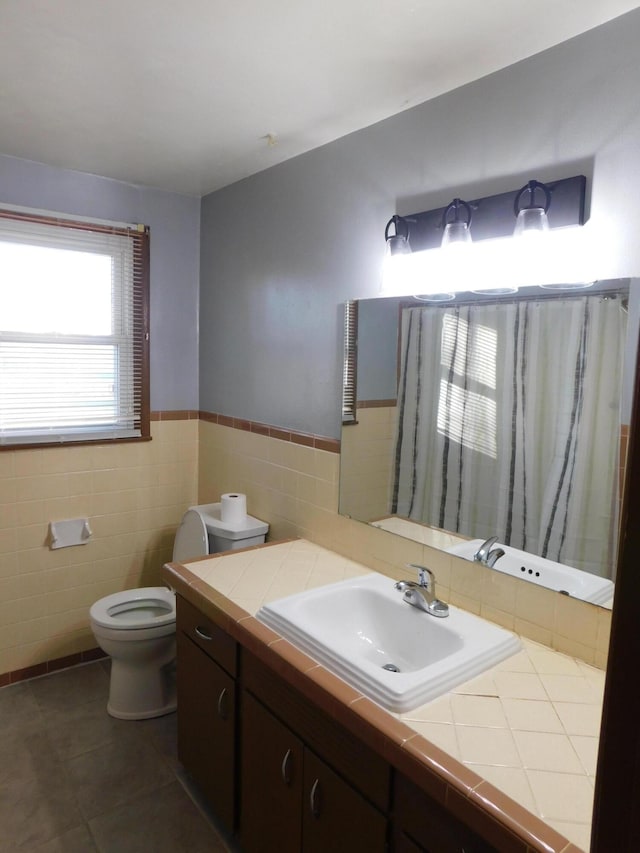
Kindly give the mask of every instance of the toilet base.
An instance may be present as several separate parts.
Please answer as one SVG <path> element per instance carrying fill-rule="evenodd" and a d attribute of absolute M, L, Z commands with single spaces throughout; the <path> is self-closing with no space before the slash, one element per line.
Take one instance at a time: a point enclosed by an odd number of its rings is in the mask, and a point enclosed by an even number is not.
<path fill-rule="evenodd" d="M 175 659 L 161 666 L 146 665 L 142 666 L 133 664 L 129 661 L 112 658 L 109 697 L 107 707 L 108 714 L 115 718 L 125 720 L 139 720 L 162 716 L 175 711 L 177 706 L 175 668 Z"/>
<path fill-rule="evenodd" d="M 153 718 L 163 716 L 176 711 L 177 707 L 177 701 L 175 700 L 163 708 L 145 711 L 146 712 L 134 711 L 126 711 L 112 707 L 110 703 L 107 704 L 107 711 L 110 716 L 117 719 L 128 720 L 140 720 Z"/>

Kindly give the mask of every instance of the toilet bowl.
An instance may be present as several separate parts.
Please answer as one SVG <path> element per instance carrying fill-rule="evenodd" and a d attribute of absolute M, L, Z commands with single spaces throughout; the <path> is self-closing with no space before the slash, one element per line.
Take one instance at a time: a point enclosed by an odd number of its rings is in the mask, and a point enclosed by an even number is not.
<path fill-rule="evenodd" d="M 132 720 L 161 716 L 176 710 L 175 667 L 176 645 L 176 616 L 175 593 L 165 587 L 146 587 L 114 593 L 95 602 L 90 609 L 91 628 L 99 645 L 111 658 L 111 678 L 107 711 L 113 717 Z M 264 543 L 269 525 L 250 517 L 235 525 L 221 524 L 219 503 L 191 507 L 185 514 L 174 541 L 173 560 L 183 562 L 212 553 Z"/>
<path fill-rule="evenodd" d="M 99 645 L 112 659 L 110 689 L 107 711 L 111 716 L 121 719 L 143 719 L 171 713 L 176 707 L 175 674 L 174 669 L 176 649 L 175 624 L 176 620 L 175 593 L 164 587 L 150 587 L 120 592 L 104 597 L 90 607 L 91 628 Z"/>

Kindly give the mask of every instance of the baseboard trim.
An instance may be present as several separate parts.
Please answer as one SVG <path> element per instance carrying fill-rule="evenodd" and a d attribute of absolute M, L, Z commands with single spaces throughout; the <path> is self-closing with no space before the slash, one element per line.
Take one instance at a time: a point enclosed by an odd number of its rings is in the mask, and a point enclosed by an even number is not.
<path fill-rule="evenodd" d="M 44 675 L 82 663 L 85 663 L 103 658 L 107 656 L 103 650 L 98 647 L 47 661 L 0 675 L 0 687 L 6 686 Z"/>

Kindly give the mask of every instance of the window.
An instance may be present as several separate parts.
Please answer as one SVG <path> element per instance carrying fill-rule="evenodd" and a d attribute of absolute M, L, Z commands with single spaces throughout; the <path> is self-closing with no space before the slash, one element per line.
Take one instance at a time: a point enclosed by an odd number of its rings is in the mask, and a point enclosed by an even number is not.
<path fill-rule="evenodd" d="M 0 446 L 10 446 L 149 437 L 148 368 L 148 231 L 141 227 L 113 226 L 59 219 L 36 214 L 0 211 Z"/>

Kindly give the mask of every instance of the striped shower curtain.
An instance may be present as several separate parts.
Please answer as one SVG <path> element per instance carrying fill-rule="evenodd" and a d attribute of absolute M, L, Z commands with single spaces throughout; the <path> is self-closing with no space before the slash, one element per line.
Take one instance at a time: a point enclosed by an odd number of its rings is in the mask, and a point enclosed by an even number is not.
<path fill-rule="evenodd" d="M 391 512 L 476 539 L 497 535 L 502 543 L 601 575 L 610 576 L 617 540 L 620 397 L 626 317 L 620 298 L 595 294 L 581 297 L 546 298 L 445 307 L 414 308 L 403 310 L 395 465 Z"/>

